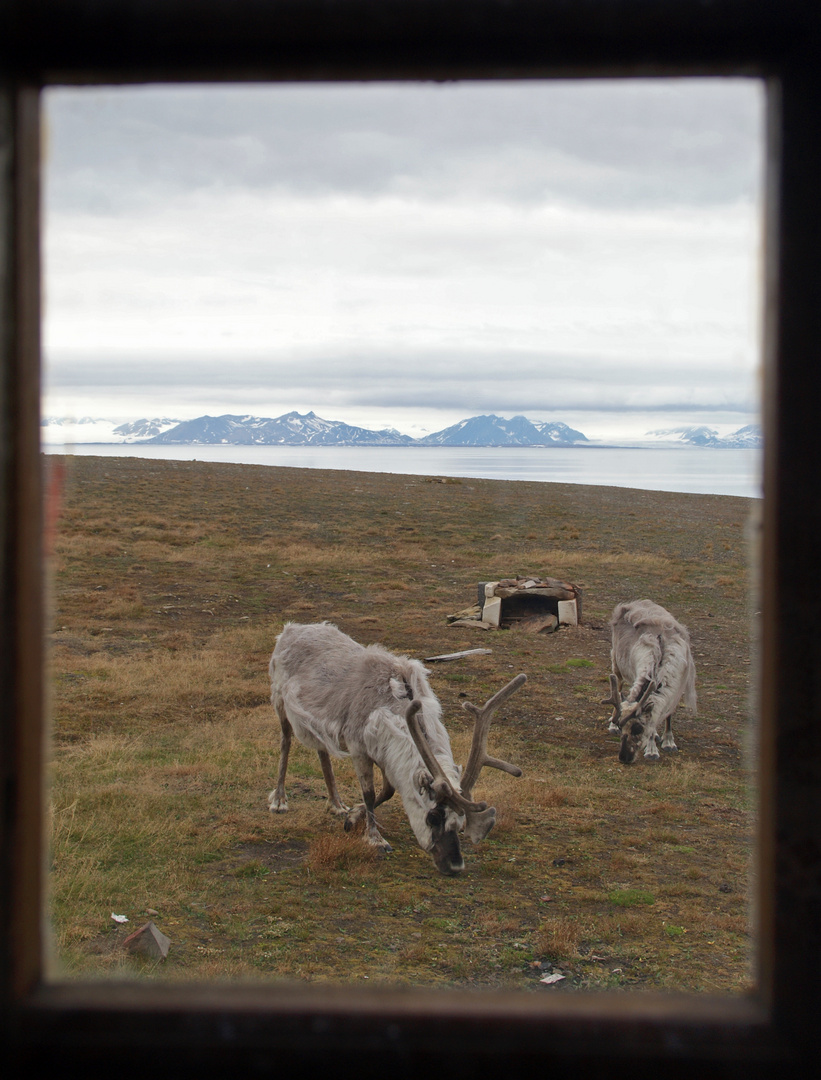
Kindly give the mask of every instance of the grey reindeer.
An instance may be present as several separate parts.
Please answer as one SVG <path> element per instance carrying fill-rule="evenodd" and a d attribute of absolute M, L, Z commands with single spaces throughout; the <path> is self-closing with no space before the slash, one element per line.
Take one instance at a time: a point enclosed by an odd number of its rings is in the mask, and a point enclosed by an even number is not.
<path fill-rule="evenodd" d="M 365 818 L 365 841 L 384 851 L 392 850 L 377 826 L 374 809 L 398 791 L 418 844 L 432 855 L 436 868 L 447 876 L 464 871 L 459 835 L 461 831 L 475 844 L 485 838 L 495 823 L 496 811 L 486 803 L 473 801 L 472 790 L 484 765 L 521 777 L 521 768 L 488 756 L 486 748 L 490 721 L 497 708 L 526 681 L 526 675 L 519 674 L 480 708 L 467 702 L 463 705 L 476 716 L 471 752 L 464 770 L 454 762 L 448 734 L 441 720 L 441 705 L 430 687 L 422 662 L 392 653 L 378 644 L 362 646 L 328 622 L 313 624 L 287 624 L 279 636 L 270 661 L 271 699 L 281 725 L 281 753 L 276 788 L 269 794 L 269 809 L 277 814 L 288 810 L 285 780 L 292 737 L 318 753 L 332 809 L 344 817 L 346 831 Z M 331 761 L 331 757 L 350 756 L 360 784 L 363 802 L 350 810 L 340 798 Z M 380 769 L 384 780 L 379 795 L 375 793 L 374 764 Z"/>
<path fill-rule="evenodd" d="M 689 632 L 662 606 L 646 599 L 616 605 L 610 621 L 612 638 L 611 659 L 613 673 L 610 677 L 611 696 L 601 703 L 615 706 L 608 729 L 621 735 L 619 759 L 623 764 L 633 764 L 642 752 L 646 761 L 658 761 L 659 749 L 677 751 L 672 728 L 672 715 L 681 702 L 695 713 L 697 706 L 695 683 L 696 672 L 691 650 Z M 622 693 L 625 682 L 629 688 L 623 698 Z"/>

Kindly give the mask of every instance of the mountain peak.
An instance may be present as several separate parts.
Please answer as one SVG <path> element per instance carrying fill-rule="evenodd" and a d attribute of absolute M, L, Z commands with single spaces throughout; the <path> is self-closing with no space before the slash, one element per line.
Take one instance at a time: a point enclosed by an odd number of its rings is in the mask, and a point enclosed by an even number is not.
<path fill-rule="evenodd" d="M 509 421 L 492 413 L 465 419 L 450 427 L 416 441 L 421 445 L 466 446 L 570 446 L 587 441 L 586 436 L 561 422 L 534 422 L 519 413 Z"/>

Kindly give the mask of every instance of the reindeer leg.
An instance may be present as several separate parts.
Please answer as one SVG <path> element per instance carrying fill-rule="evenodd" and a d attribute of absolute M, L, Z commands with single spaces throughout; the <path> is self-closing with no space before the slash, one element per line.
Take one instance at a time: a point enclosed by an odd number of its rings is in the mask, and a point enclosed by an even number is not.
<path fill-rule="evenodd" d="M 648 737 L 644 752 L 644 762 L 655 763 L 660 760 L 659 748 L 658 750 L 659 737 L 655 729 Z"/>
<path fill-rule="evenodd" d="M 380 792 L 375 801 L 375 808 L 392 798 L 395 793 L 395 789 L 383 774 L 382 786 Z"/>
<path fill-rule="evenodd" d="M 674 740 L 672 728 L 672 714 L 666 718 L 664 734 L 661 740 L 661 749 L 669 751 L 677 751 L 677 747 Z"/>
<path fill-rule="evenodd" d="M 349 831 L 362 817 L 366 817 L 367 842 L 373 846 L 387 852 L 392 850 L 389 844 L 381 835 L 378 829 L 374 813 L 376 802 L 373 763 L 369 758 L 356 757 L 352 756 L 352 761 L 361 786 L 363 798 L 363 804 L 352 809 L 345 820 L 345 830 Z"/>
<path fill-rule="evenodd" d="M 611 733 L 621 734 L 621 729 L 618 722 L 620 716 L 622 700 L 621 696 L 622 680 L 620 673 L 616 671 L 609 677 L 611 696 L 601 701 L 601 704 L 611 704 L 614 708 L 614 712 L 608 722 L 608 731 Z"/>
<path fill-rule="evenodd" d="M 292 737 L 292 728 L 285 711 L 283 702 L 279 698 L 275 703 L 275 707 L 281 728 L 281 742 L 279 768 L 276 788 L 270 792 L 268 799 L 269 810 L 274 813 L 285 812 L 289 809 L 285 789 L 285 779 L 287 768 Z"/>
<path fill-rule="evenodd" d="M 330 756 L 327 751 L 319 750 L 318 755 L 321 765 L 333 812 L 339 816 L 348 812 L 349 808 L 343 804 L 339 795 L 335 777 Z"/>

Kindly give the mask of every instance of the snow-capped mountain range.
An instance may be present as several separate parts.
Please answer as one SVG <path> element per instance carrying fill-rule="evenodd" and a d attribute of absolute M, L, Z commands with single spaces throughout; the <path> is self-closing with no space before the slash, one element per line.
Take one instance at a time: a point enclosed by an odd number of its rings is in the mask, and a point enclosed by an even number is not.
<path fill-rule="evenodd" d="M 570 446 L 587 440 L 584 435 L 562 423 L 533 423 L 521 415 L 509 420 L 493 415 L 472 417 L 442 431 L 417 439 L 402 434 L 394 429 L 370 430 L 320 418 L 312 412 L 302 415 L 295 411 L 274 419 L 240 416 L 203 417 L 183 422 L 144 441 L 157 444 L 192 444 L 211 443 L 234 444 L 344 446 L 364 445 L 377 446 L 538 446 L 553 445 Z"/>
<path fill-rule="evenodd" d="M 416 440 L 393 429 L 374 431 L 337 421 L 324 420 L 311 411 L 304 415 L 294 411 L 273 419 L 244 415 L 203 416 L 192 420 L 144 419 L 116 426 L 113 422 L 85 417 L 77 422 L 60 419 L 44 419 L 42 427 L 43 440 L 47 445 L 59 442 L 96 443 L 132 443 L 178 445 L 220 444 L 227 445 L 404 446 L 568 446 L 587 441 L 583 434 L 560 422 L 533 422 L 520 415 L 508 420 L 494 415 L 472 417 L 439 432 Z"/>
<path fill-rule="evenodd" d="M 44 418 L 41 422 L 41 440 L 46 445 L 79 443 L 83 444 L 112 443 L 116 444 L 137 443 L 143 442 L 180 423 L 179 419 L 165 418 L 142 419 L 122 424 L 108 419 L 85 416 L 80 418 Z"/>
<path fill-rule="evenodd" d="M 392 429 L 373 431 L 337 421 L 328 421 L 318 417 L 312 412 L 302 415 L 295 411 L 274 419 L 249 416 L 224 415 L 217 417 L 205 416 L 183 422 L 144 441 L 156 444 L 309 445 L 411 445 L 415 440 Z"/>
<path fill-rule="evenodd" d="M 584 434 L 559 421 L 532 421 L 521 415 L 508 419 L 491 414 L 471 417 L 438 432 L 416 439 L 389 428 L 376 431 L 318 417 L 312 412 L 303 415 L 294 410 L 275 419 L 243 415 L 203 416 L 186 421 L 164 417 L 122 423 L 88 416 L 80 419 L 46 418 L 42 421 L 42 439 L 45 446 L 79 444 L 252 445 L 376 446 L 569 447 L 590 443 Z M 680 427 L 649 432 L 643 441 L 656 444 L 738 448 L 760 448 L 763 442 L 760 425 L 749 425 L 725 436 L 706 426 Z"/>
<path fill-rule="evenodd" d="M 763 433 L 760 425 L 751 423 L 727 435 L 720 436 L 716 430 L 705 426 L 680 427 L 649 432 L 648 439 L 654 441 L 674 442 L 697 446 L 724 448 L 745 448 L 760 449 L 763 444 Z"/>

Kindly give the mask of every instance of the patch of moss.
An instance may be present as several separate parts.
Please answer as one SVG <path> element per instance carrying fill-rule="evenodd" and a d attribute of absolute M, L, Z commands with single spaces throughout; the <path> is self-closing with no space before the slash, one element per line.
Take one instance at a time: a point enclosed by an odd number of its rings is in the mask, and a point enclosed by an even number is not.
<path fill-rule="evenodd" d="M 651 905 L 655 903 L 655 898 L 648 892 L 636 889 L 621 889 L 612 891 L 607 895 L 610 902 L 618 906 L 625 907 L 631 907 L 641 905 Z"/>

